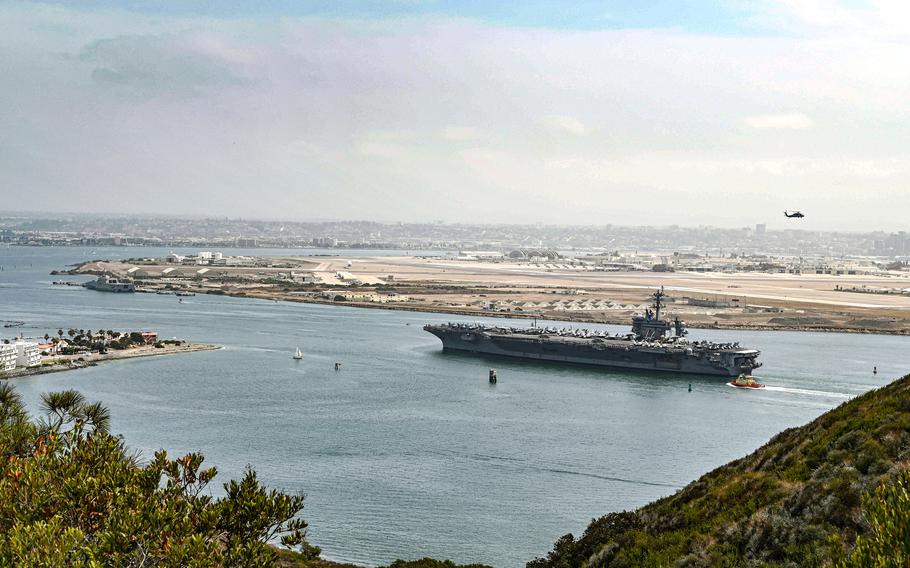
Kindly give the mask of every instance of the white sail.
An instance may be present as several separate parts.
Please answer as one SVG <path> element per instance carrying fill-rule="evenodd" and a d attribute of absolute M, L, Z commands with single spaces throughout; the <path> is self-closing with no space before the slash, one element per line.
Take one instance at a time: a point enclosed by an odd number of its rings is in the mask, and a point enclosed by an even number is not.
<path fill-rule="evenodd" d="M 302 359 L 303 357 L 303 355 L 299 347 L 300 346 L 298 346 L 293 356 L 294 359 Z"/>

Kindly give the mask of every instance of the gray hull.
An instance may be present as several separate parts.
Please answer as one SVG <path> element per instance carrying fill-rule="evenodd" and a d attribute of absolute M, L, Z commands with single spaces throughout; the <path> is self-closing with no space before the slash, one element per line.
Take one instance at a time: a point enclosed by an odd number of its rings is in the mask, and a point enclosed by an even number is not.
<path fill-rule="evenodd" d="M 483 332 L 468 332 L 443 326 L 425 326 L 426 330 L 440 338 L 445 350 L 504 357 L 625 369 L 732 377 L 749 373 L 760 365 L 756 360 L 758 351 L 743 349 L 712 350 L 659 346 L 638 346 L 629 341 L 610 339 L 603 340 L 569 337 L 549 337 L 538 335 L 526 335 L 518 333 L 502 334 Z"/>
<path fill-rule="evenodd" d="M 104 292 L 127 293 L 131 293 L 135 292 L 135 285 L 130 281 L 120 280 L 102 275 L 97 280 L 88 282 L 84 284 L 87 289 Z"/>

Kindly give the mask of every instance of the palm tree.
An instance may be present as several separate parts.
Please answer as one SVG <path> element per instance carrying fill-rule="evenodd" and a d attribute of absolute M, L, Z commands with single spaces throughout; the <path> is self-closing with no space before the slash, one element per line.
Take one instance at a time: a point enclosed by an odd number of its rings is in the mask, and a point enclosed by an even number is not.
<path fill-rule="evenodd" d="M 58 329 L 57 333 L 61 340 L 64 333 L 62 329 Z"/>
<path fill-rule="evenodd" d="M 47 333 L 46 332 L 44 336 L 45 342 L 49 341 L 50 337 L 51 336 Z"/>
<path fill-rule="evenodd" d="M 67 333 L 69 337 L 73 338 L 76 334 L 76 330 L 72 328 L 70 328 Z"/>
<path fill-rule="evenodd" d="M 84 396 L 76 390 L 67 390 L 58 392 L 42 393 L 41 409 L 47 414 L 46 423 L 49 429 L 60 431 L 61 427 L 68 424 L 80 424 L 89 426 L 96 431 L 107 432 L 110 422 L 110 411 L 100 403 L 87 403 Z"/>

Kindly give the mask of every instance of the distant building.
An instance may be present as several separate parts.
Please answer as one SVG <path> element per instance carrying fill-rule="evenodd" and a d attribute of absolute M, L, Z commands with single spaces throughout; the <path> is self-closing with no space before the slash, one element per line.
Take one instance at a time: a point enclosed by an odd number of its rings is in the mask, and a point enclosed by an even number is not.
<path fill-rule="evenodd" d="M 225 258 L 225 265 L 235 267 L 250 267 L 255 266 L 255 259 L 251 257 L 245 256 L 233 256 Z"/>
<path fill-rule="evenodd" d="M 411 300 L 407 295 L 403 295 L 395 293 L 384 294 L 368 291 L 358 291 L 354 292 L 345 290 L 330 290 L 320 293 L 320 296 L 327 299 L 336 299 L 340 297 L 347 301 L 381 303 L 407 302 Z"/>
<path fill-rule="evenodd" d="M 504 257 L 503 253 L 496 251 L 460 251 L 458 257 L 459 259 L 466 260 L 500 259 Z"/>
<path fill-rule="evenodd" d="M 17 356 L 18 350 L 13 344 L 0 344 L 0 372 L 14 370 L 17 363 Z"/>
<path fill-rule="evenodd" d="M 754 233 L 756 237 L 762 237 L 765 235 L 766 231 L 766 224 L 756 224 L 755 227 L 755 233 Z"/>
<path fill-rule="evenodd" d="M 533 248 L 532 249 L 522 248 L 511 251 L 508 255 L 510 259 L 527 260 L 555 260 L 561 258 L 560 254 L 554 250 Z"/>
<path fill-rule="evenodd" d="M 235 242 L 236 246 L 239 248 L 257 248 L 258 244 L 256 239 L 252 238 L 248 238 L 238 237 Z"/>
<path fill-rule="evenodd" d="M 142 331 L 144 332 L 140 332 L 144 342 L 148 345 L 154 345 L 158 340 L 158 332 Z"/>
<path fill-rule="evenodd" d="M 686 300 L 687 304 L 691 306 L 717 308 L 728 308 L 733 307 L 733 304 L 729 301 L 717 299 L 701 298 L 695 298 L 687 297 Z"/>
<path fill-rule="evenodd" d="M 12 345 L 17 349 L 17 358 L 16 362 L 17 366 L 28 367 L 32 367 L 39 366 L 41 362 L 41 357 L 37 342 L 18 339 Z"/>
<path fill-rule="evenodd" d="M 889 235 L 885 243 L 887 252 L 893 255 L 903 255 L 910 254 L 910 235 L 905 231 L 900 231 L 897 233 L 893 233 Z"/>
<path fill-rule="evenodd" d="M 38 343 L 38 348 L 40 353 L 45 354 L 43 353 L 51 354 L 56 352 L 56 344 L 53 342 L 48 342 L 44 343 Z"/>
<path fill-rule="evenodd" d="M 313 240 L 314 246 L 318 247 L 331 248 L 337 246 L 338 243 L 337 239 L 330 237 L 318 237 Z"/>

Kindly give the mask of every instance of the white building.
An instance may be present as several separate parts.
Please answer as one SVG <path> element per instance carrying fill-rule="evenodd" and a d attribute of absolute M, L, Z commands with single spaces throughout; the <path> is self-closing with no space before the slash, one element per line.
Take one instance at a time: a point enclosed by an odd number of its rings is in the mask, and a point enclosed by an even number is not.
<path fill-rule="evenodd" d="M 229 266 L 240 267 L 244 267 L 255 266 L 255 261 L 253 258 L 246 256 L 234 256 L 226 258 L 226 265 Z"/>
<path fill-rule="evenodd" d="M 498 260 L 504 258 L 504 253 L 497 251 L 459 251 L 457 259 L 462 260 Z"/>
<path fill-rule="evenodd" d="M 11 344 L 17 349 L 17 366 L 30 367 L 40 366 L 41 361 L 41 357 L 37 342 L 29 341 L 25 341 L 20 339 Z"/>
<path fill-rule="evenodd" d="M 309 284 L 316 283 L 317 279 L 315 274 L 311 272 L 295 272 L 291 271 L 289 277 L 290 280 L 294 282 Z"/>
<path fill-rule="evenodd" d="M 14 345 L 10 344 L 0 344 L 0 372 L 13 370 L 16 366 L 18 351 Z"/>

